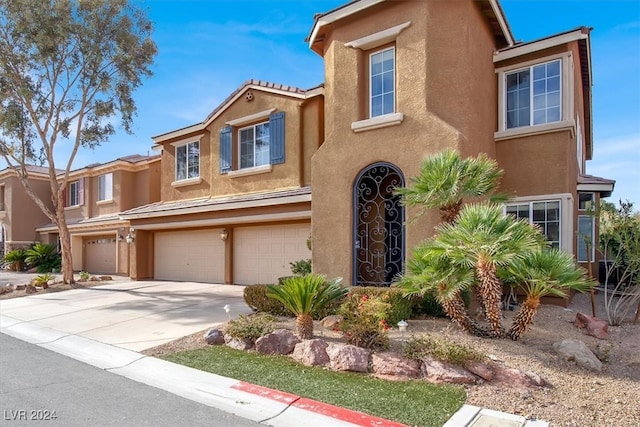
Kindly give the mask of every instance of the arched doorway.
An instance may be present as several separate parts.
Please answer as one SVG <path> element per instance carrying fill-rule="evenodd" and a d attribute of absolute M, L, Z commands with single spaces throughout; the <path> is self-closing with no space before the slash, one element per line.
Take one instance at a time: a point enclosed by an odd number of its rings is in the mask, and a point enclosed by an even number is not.
<path fill-rule="evenodd" d="M 404 208 L 400 202 L 400 197 L 393 194 L 394 188 L 404 186 L 404 178 L 401 171 L 395 166 L 388 163 L 381 162 L 370 165 L 360 172 L 355 181 L 353 195 L 354 222 L 353 227 L 353 252 L 354 256 L 353 265 L 354 270 L 353 285 L 358 286 L 389 286 L 395 277 L 403 271 L 405 256 L 404 219 L 405 215 Z"/>

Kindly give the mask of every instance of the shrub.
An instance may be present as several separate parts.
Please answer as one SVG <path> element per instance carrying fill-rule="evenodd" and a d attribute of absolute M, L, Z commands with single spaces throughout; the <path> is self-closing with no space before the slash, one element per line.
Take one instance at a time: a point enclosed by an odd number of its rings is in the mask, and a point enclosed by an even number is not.
<path fill-rule="evenodd" d="M 425 357 L 431 357 L 438 360 L 462 366 L 468 361 L 482 361 L 486 359 L 484 355 L 469 347 L 451 342 L 446 340 L 440 340 L 427 335 L 420 337 L 412 337 L 404 343 L 402 352 L 404 356 L 410 359 L 419 360 Z"/>
<path fill-rule="evenodd" d="M 24 269 L 26 256 L 26 251 L 23 249 L 15 249 L 6 253 L 4 257 L 4 262 L 8 263 L 11 270 L 14 271 L 21 271 Z"/>
<path fill-rule="evenodd" d="M 340 327 L 348 344 L 371 349 L 384 349 L 388 348 L 389 344 L 388 334 L 389 326 L 386 319 L 389 315 L 391 308 L 391 304 L 383 300 L 384 296 L 369 296 L 366 294 L 358 295 L 352 292 L 339 310 L 339 314 L 343 317 Z"/>
<path fill-rule="evenodd" d="M 258 284 L 245 287 L 243 295 L 245 301 L 249 307 L 256 311 L 271 314 L 277 316 L 291 316 L 291 314 L 281 302 L 266 296 L 267 290 L 267 285 L 263 284 Z"/>
<path fill-rule="evenodd" d="M 412 316 L 415 317 L 419 316 L 423 316 L 446 317 L 444 310 L 433 292 L 428 292 L 421 296 L 417 295 L 412 297 L 413 305 Z"/>
<path fill-rule="evenodd" d="M 85 271 L 80 271 L 79 274 L 80 280 L 83 281 L 87 281 L 90 279 L 91 275 L 91 274 Z"/>
<path fill-rule="evenodd" d="M 291 268 L 292 273 L 297 276 L 303 276 L 312 273 L 312 263 L 311 259 L 301 259 L 303 260 L 298 260 L 294 262 L 290 262 Z"/>
<path fill-rule="evenodd" d="M 48 281 L 52 280 L 56 277 L 49 273 L 45 273 L 45 274 L 40 275 L 33 279 L 33 284 L 37 286 L 41 286 L 45 288 L 49 287 L 48 286 Z"/>
<path fill-rule="evenodd" d="M 241 315 L 236 319 L 229 321 L 224 332 L 234 338 L 243 339 L 247 339 L 254 343 L 257 339 L 274 331 L 276 327 L 276 322 L 273 316 L 265 313 L 257 313 L 252 315 L 246 316 Z"/>
<path fill-rule="evenodd" d="M 410 298 L 404 297 L 401 289 L 393 287 L 352 287 L 347 298 L 343 304 L 347 304 L 346 310 L 354 311 L 360 302 L 362 296 L 365 295 L 368 297 L 381 297 L 382 301 L 391 305 L 386 312 L 384 320 L 391 326 L 395 327 L 400 320 L 406 320 L 411 318 L 413 307 L 415 301 Z"/>
<path fill-rule="evenodd" d="M 61 258 L 55 246 L 43 243 L 34 243 L 26 252 L 25 262 L 31 266 L 35 267 L 39 273 L 45 273 L 50 272 L 54 269 L 59 269 L 61 266 Z"/>

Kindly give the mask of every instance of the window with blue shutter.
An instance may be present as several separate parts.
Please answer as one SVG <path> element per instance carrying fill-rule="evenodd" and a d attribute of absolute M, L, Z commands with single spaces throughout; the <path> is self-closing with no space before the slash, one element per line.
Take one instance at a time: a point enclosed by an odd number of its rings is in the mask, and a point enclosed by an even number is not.
<path fill-rule="evenodd" d="M 220 132 L 220 173 L 223 174 L 230 172 L 232 169 L 232 128 L 229 126 L 224 128 Z"/>
<path fill-rule="evenodd" d="M 284 112 L 276 112 L 270 116 L 270 158 L 271 164 L 280 164 L 285 162 L 285 127 Z"/>

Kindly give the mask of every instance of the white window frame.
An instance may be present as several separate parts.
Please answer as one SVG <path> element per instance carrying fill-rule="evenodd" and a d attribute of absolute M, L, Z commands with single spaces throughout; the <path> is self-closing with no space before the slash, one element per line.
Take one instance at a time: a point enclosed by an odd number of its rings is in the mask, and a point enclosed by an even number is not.
<path fill-rule="evenodd" d="M 584 242 L 584 238 L 580 233 L 580 218 L 589 218 L 591 222 L 591 252 L 591 256 L 590 260 L 594 262 L 595 256 L 595 247 L 596 245 L 594 241 L 595 237 L 595 218 L 591 215 L 578 215 L 577 221 L 576 244 L 576 258 L 578 262 L 588 262 L 587 258 L 582 259 L 580 249 L 580 242 Z M 584 254 L 586 256 L 586 249 Z"/>
<path fill-rule="evenodd" d="M 397 108 L 396 104 L 397 80 L 397 72 L 396 50 L 395 46 L 390 46 L 370 53 L 368 57 L 368 71 L 369 93 L 368 101 L 369 105 L 369 119 L 373 119 L 396 113 Z M 372 66 L 372 60 L 375 55 L 383 54 L 388 51 L 392 51 L 393 53 L 393 108 L 391 112 L 379 114 L 374 116 L 372 111 L 373 107 L 373 86 L 372 81 L 373 77 Z M 383 96 L 383 111 L 384 109 L 384 92 L 380 95 Z"/>
<path fill-rule="evenodd" d="M 258 169 L 262 170 L 263 169 L 270 169 L 271 161 L 270 155 L 269 155 L 266 163 L 256 164 L 256 128 L 265 124 L 269 125 L 269 148 L 271 143 L 271 132 L 270 121 L 268 120 L 246 126 L 237 129 L 237 148 L 238 152 L 237 163 L 237 171 L 244 171 Z M 241 136 L 241 132 L 248 129 L 253 129 L 253 165 L 249 166 L 241 167 L 242 158 L 242 141 Z"/>
<path fill-rule="evenodd" d="M 574 96 L 574 73 L 573 56 L 571 52 L 566 52 L 516 64 L 496 69 L 498 77 L 498 131 L 494 133 L 494 139 L 498 140 L 551 132 L 571 128 L 575 129 L 573 100 Z M 560 99 L 560 120 L 555 122 L 511 128 L 507 128 L 506 122 L 507 118 L 506 110 L 507 106 L 506 79 L 508 74 L 524 70 L 539 65 L 555 61 L 560 59 Z"/>
<path fill-rule="evenodd" d="M 68 186 L 67 203 L 68 207 L 79 206 L 79 181 L 73 181 L 68 184 Z M 72 195 L 76 196 L 75 197 L 75 203 L 72 203 Z"/>
<path fill-rule="evenodd" d="M 191 181 L 200 179 L 200 140 L 196 140 L 194 141 L 186 142 L 175 146 L 175 182 Z M 198 175 L 194 177 L 189 177 L 189 146 L 194 144 L 198 144 Z M 186 151 L 185 178 L 178 178 L 178 151 L 184 147 Z"/>
<path fill-rule="evenodd" d="M 524 204 L 528 203 L 532 205 L 533 203 L 547 201 L 547 202 L 556 201 L 560 201 L 560 214 L 559 245 L 560 249 L 570 254 L 574 255 L 574 232 L 573 234 L 574 226 L 574 199 L 572 193 L 560 193 L 555 194 L 515 197 L 503 205 L 503 212 L 505 215 L 507 206 Z"/>
<path fill-rule="evenodd" d="M 113 173 L 106 173 L 99 176 L 98 179 L 98 195 L 97 199 L 99 202 L 104 201 L 109 201 L 113 199 Z"/>

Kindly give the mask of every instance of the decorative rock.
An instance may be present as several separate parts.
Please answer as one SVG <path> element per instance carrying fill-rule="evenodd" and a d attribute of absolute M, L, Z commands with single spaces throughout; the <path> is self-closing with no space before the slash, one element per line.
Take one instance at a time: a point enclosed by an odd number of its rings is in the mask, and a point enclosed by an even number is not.
<path fill-rule="evenodd" d="M 488 382 L 492 380 L 494 376 L 494 371 L 491 365 L 477 361 L 469 360 L 464 363 L 464 368 L 473 374 L 479 377 Z"/>
<path fill-rule="evenodd" d="M 584 332 L 588 335 L 594 336 L 599 339 L 609 339 L 608 328 L 608 323 L 605 321 L 592 316 L 591 316 L 578 312 L 574 321 L 574 325 L 580 329 L 584 329 Z"/>
<path fill-rule="evenodd" d="M 100 279 L 96 276 L 92 276 L 87 280 L 92 281 L 100 281 Z"/>
<path fill-rule="evenodd" d="M 369 350 L 351 345 L 339 344 L 330 344 L 327 349 L 327 353 L 329 357 L 331 368 L 338 371 L 344 371 L 367 372 L 368 370 Z"/>
<path fill-rule="evenodd" d="M 99 276 L 99 280 L 102 281 L 109 281 L 113 280 L 112 277 L 113 276 L 103 275 L 101 276 Z"/>
<path fill-rule="evenodd" d="M 55 279 L 50 279 L 52 280 L 47 281 L 47 285 L 50 286 L 54 285 L 55 283 Z"/>
<path fill-rule="evenodd" d="M 17 285 L 15 286 L 15 290 L 25 290 L 27 285 L 21 284 L 23 285 Z"/>
<path fill-rule="evenodd" d="M 321 339 L 312 339 L 300 342 L 296 344 L 292 355 L 292 358 L 298 362 L 307 366 L 326 365 L 330 360 L 327 351 L 328 344 Z"/>
<path fill-rule="evenodd" d="M 255 343 L 255 348 L 257 352 L 264 354 L 273 354 L 286 355 L 292 353 L 295 347 L 300 341 L 290 330 L 283 329 L 279 329 L 271 333 L 263 336 L 257 339 Z"/>
<path fill-rule="evenodd" d="M 207 344 L 212 345 L 220 345 L 225 343 L 225 341 L 224 334 L 218 329 L 211 329 L 205 333 L 204 338 Z"/>
<path fill-rule="evenodd" d="M 406 358 L 394 353 L 386 352 L 382 353 L 376 353 L 372 354 L 372 371 L 379 376 L 392 376 L 396 379 L 403 379 L 418 378 L 420 375 L 420 362 Z"/>
<path fill-rule="evenodd" d="M 226 345 L 232 348 L 239 350 L 249 350 L 253 348 L 253 343 L 248 339 L 235 338 L 225 333 L 224 338 Z"/>
<path fill-rule="evenodd" d="M 10 293 L 14 291 L 14 286 L 11 284 L 6 284 L 5 286 L 1 286 L 0 289 L 0 295 L 3 294 Z"/>
<path fill-rule="evenodd" d="M 477 384 L 477 377 L 461 367 L 453 365 L 448 363 L 442 362 L 427 357 L 422 359 L 422 364 L 421 369 L 423 377 L 428 381 L 434 383 L 470 384 Z"/>
<path fill-rule="evenodd" d="M 600 372 L 602 369 L 602 364 L 588 347 L 582 341 L 570 339 L 565 339 L 564 341 L 553 343 L 553 349 L 563 357 L 566 361 L 573 361 L 580 366 L 587 369 Z"/>
<path fill-rule="evenodd" d="M 321 320 L 321 326 L 326 329 L 331 330 L 339 330 L 340 326 L 340 325 L 343 320 L 342 316 L 338 315 L 329 315 Z"/>
<path fill-rule="evenodd" d="M 36 287 L 32 285 L 26 285 L 25 289 L 25 293 L 28 294 L 32 294 L 37 292 Z"/>
<path fill-rule="evenodd" d="M 517 369 L 511 368 L 501 363 L 497 363 L 492 366 L 494 374 L 492 381 L 492 384 L 511 388 L 522 389 L 526 389 L 540 387 L 545 384 L 541 377 L 536 374 L 528 372 L 524 372 Z"/>

